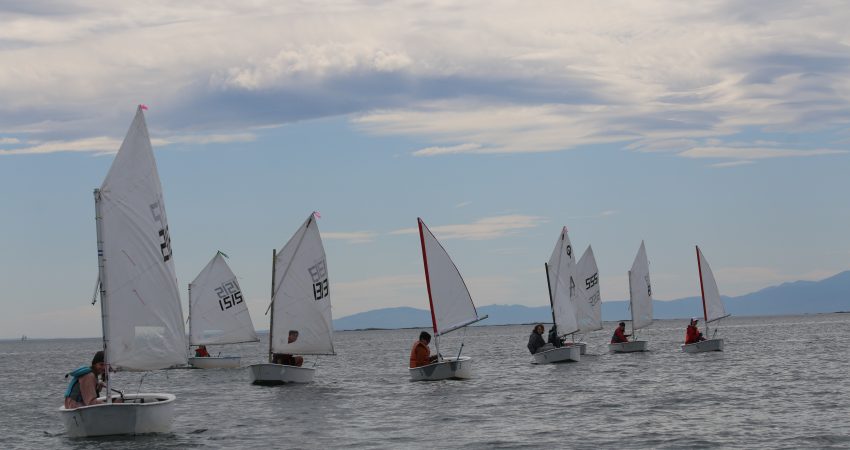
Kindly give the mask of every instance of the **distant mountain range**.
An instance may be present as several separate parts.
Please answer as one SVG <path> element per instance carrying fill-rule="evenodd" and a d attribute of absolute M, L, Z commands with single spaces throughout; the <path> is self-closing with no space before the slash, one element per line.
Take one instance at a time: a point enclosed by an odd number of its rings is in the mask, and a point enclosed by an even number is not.
<path fill-rule="evenodd" d="M 723 297 L 727 312 L 737 316 L 754 315 L 785 315 L 850 311 L 850 270 L 819 281 L 797 281 L 766 288 L 753 293 L 735 297 Z M 335 330 L 348 330 L 374 328 L 404 328 L 429 327 L 431 323 L 430 311 L 408 307 L 397 307 L 373 310 L 344 317 L 333 321 Z M 549 306 L 531 307 L 519 305 L 490 305 L 478 307 L 479 315 L 490 315 L 481 325 L 496 325 L 550 322 L 552 317 Z M 701 297 L 689 297 L 670 301 L 653 301 L 654 317 L 660 319 L 683 318 L 702 315 Z M 608 321 L 629 319 L 628 301 L 612 301 L 602 303 L 602 319 Z"/>

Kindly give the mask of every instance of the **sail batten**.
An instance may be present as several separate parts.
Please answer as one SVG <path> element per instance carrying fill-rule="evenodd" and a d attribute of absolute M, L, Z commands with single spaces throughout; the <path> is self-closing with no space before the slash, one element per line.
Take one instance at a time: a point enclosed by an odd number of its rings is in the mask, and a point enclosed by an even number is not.
<path fill-rule="evenodd" d="M 275 266 L 286 268 L 275 275 L 272 303 L 271 344 L 271 352 L 276 353 L 300 354 L 311 355 L 334 354 L 331 299 L 326 257 L 316 221 L 314 221 L 313 212 L 284 246 L 275 256 Z M 298 331 L 298 338 L 293 342 L 288 342 L 290 331 Z"/>
<path fill-rule="evenodd" d="M 259 340 L 253 326 L 246 303 L 237 279 L 225 260 L 222 253 L 218 251 L 190 285 L 190 345 L 231 344 L 249 342 L 255 342 Z"/>
<path fill-rule="evenodd" d="M 443 334 L 462 327 L 480 320 L 468 289 L 459 271 L 445 250 L 421 219 L 418 219 L 420 238 L 426 270 L 426 282 L 428 289 L 435 335 Z"/>
<path fill-rule="evenodd" d="M 142 109 L 140 107 L 100 189 L 95 192 L 100 260 L 101 297 L 107 313 L 103 314 L 107 359 L 112 367 L 130 370 L 154 370 L 187 363 L 184 323 L 161 185 Z"/>
<path fill-rule="evenodd" d="M 630 306 L 633 328 L 638 329 L 648 326 L 653 322 L 653 301 L 648 259 L 646 253 L 644 242 L 642 241 L 629 273 Z"/>

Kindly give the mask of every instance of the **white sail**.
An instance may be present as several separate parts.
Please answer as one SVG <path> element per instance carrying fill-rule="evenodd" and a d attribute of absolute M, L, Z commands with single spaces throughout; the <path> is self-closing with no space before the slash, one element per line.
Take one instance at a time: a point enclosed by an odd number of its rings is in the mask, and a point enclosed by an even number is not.
<path fill-rule="evenodd" d="M 190 285 L 190 314 L 189 318 L 190 328 L 190 345 L 228 344 L 258 341 L 239 283 L 220 251 L 218 251 Z"/>
<path fill-rule="evenodd" d="M 578 298 L 576 304 L 577 318 L 579 331 L 583 333 L 602 329 L 601 308 L 601 295 L 597 263 L 591 246 L 588 247 L 578 262 L 576 267 L 578 291 Z"/>
<path fill-rule="evenodd" d="M 426 278 L 430 301 L 434 333 L 438 335 L 446 333 L 479 320 L 478 314 L 464 281 L 449 255 L 421 219 L 418 219 Z"/>
<path fill-rule="evenodd" d="M 275 257 L 275 277 L 273 285 L 271 336 L 271 351 L 275 353 L 302 354 L 334 354 L 331 302 L 326 257 L 314 213 L 312 213 Z M 288 343 L 289 331 L 298 331 L 298 339 L 294 342 Z"/>
<path fill-rule="evenodd" d="M 643 240 L 629 272 L 630 306 L 632 317 L 633 329 L 639 329 L 649 325 L 653 322 L 653 304 L 652 291 L 649 272 L 649 266 L 644 243 Z"/>
<path fill-rule="evenodd" d="M 159 177 L 142 109 L 140 106 L 128 132 L 96 197 L 99 214 L 99 238 L 102 246 L 101 271 L 102 295 L 106 310 L 104 326 L 107 360 L 113 367 L 131 370 L 151 370 L 187 363 L 183 315 L 175 272 L 168 226 Z"/>
<path fill-rule="evenodd" d="M 700 275 L 705 319 L 706 323 L 728 316 L 727 314 L 714 277 L 706 258 L 697 245 L 696 249 L 698 257 L 698 267 Z"/>
<path fill-rule="evenodd" d="M 560 335 L 570 334 L 578 331 L 577 312 L 577 305 L 578 295 L 575 276 L 576 268 L 573 250 L 568 235 L 566 227 L 563 227 L 549 260 L 548 264 L 550 292 L 555 323 Z"/>

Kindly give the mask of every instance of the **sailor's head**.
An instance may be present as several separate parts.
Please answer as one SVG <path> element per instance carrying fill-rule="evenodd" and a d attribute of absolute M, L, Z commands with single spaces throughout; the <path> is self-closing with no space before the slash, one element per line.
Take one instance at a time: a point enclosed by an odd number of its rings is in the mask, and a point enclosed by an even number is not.
<path fill-rule="evenodd" d="M 534 332 L 538 334 L 543 334 L 544 330 L 544 326 L 541 324 L 536 324 L 534 328 Z"/>
<path fill-rule="evenodd" d="M 625 328 L 625 322 L 619 322 L 619 325 L 617 325 L 621 328 Z"/>
<path fill-rule="evenodd" d="M 96 352 L 92 360 L 91 364 L 91 368 L 93 372 L 97 375 L 101 374 L 105 372 L 106 365 L 104 361 L 104 351 L 100 351 Z"/>
<path fill-rule="evenodd" d="M 420 333 L 419 340 L 421 341 L 427 345 L 431 340 L 431 336 L 427 331 L 423 331 Z"/>
<path fill-rule="evenodd" d="M 292 343 L 296 341 L 298 337 L 299 333 L 297 330 L 290 330 L 288 336 L 288 343 Z"/>
<path fill-rule="evenodd" d="M 692 318 L 691 319 L 691 325 L 696 325 L 698 321 L 698 318 L 694 317 Z"/>

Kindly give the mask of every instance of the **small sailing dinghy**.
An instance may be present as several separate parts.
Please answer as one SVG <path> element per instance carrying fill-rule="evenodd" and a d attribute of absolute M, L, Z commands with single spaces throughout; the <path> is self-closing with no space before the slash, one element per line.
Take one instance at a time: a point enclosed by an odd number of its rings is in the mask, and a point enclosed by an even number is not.
<path fill-rule="evenodd" d="M 210 261 L 189 286 L 189 328 L 190 346 L 203 346 L 217 344 L 232 344 L 259 341 L 252 322 L 237 279 L 225 260 L 226 255 L 219 251 Z M 208 356 L 206 357 L 191 357 L 187 360 L 192 367 L 204 369 L 225 368 L 239 368 L 241 361 L 241 356 Z"/>
<path fill-rule="evenodd" d="M 434 363 L 409 369 L 411 381 L 433 381 L 447 379 L 466 379 L 472 377 L 472 358 L 462 355 L 463 341 L 456 356 L 444 357 L 440 354 L 439 345 L 440 336 L 483 320 L 489 316 L 479 317 L 466 285 L 457 268 L 446 251 L 420 218 L 417 218 L 423 257 L 424 269 L 429 301 L 438 360 Z"/>
<path fill-rule="evenodd" d="M 609 351 L 617 353 L 640 352 L 647 350 L 647 341 L 635 339 L 635 331 L 651 324 L 653 320 L 652 292 L 649 271 L 649 265 L 643 240 L 632 266 L 628 273 L 630 294 L 630 308 L 633 340 L 629 342 L 609 344 Z"/>
<path fill-rule="evenodd" d="M 700 277 L 702 299 L 705 324 L 705 335 L 709 336 L 709 323 L 728 317 L 730 314 L 726 313 L 713 273 L 704 255 L 697 245 L 696 249 L 698 264 L 698 269 Z M 723 351 L 724 341 L 722 338 L 707 338 L 706 340 L 682 345 L 682 351 L 689 353 L 694 353 L 714 351 Z M 717 329 L 714 330 L 716 335 Z"/>
<path fill-rule="evenodd" d="M 317 213 L 313 212 L 280 251 L 273 252 L 271 305 L 270 303 L 269 362 L 251 365 L 249 369 L 252 384 L 275 385 L 290 383 L 311 383 L 317 368 L 275 363 L 274 355 L 282 354 L 291 360 L 293 354 L 306 355 L 334 355 L 331 302 L 325 253 L 316 220 Z"/>
<path fill-rule="evenodd" d="M 568 235 L 567 228 L 563 227 L 549 260 L 545 265 L 553 322 L 559 339 L 566 335 L 573 334 L 579 330 L 576 312 L 577 308 L 578 294 L 575 279 L 576 271 L 573 250 Z M 581 351 L 581 345 L 568 345 L 557 347 L 547 344 L 544 348 L 533 355 L 532 363 L 539 364 L 566 362 L 572 361 L 577 363 L 580 359 Z"/>
<path fill-rule="evenodd" d="M 186 364 L 186 347 L 183 317 L 161 186 L 143 112 L 144 107 L 140 105 L 128 132 L 101 187 L 94 191 L 104 352 L 106 365 L 116 369 L 146 371 Z M 176 395 L 164 393 L 124 394 L 120 403 L 110 394 L 111 382 L 108 377 L 105 397 L 99 398 L 103 403 L 71 409 L 59 408 L 68 437 L 84 437 L 168 432 L 172 425 Z"/>

